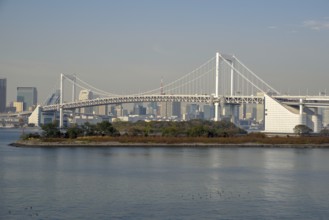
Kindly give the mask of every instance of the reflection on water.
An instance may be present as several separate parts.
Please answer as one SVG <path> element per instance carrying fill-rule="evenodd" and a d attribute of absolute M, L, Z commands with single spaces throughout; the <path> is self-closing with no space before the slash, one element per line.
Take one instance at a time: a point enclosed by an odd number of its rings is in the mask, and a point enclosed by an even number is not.
<path fill-rule="evenodd" d="M 329 201 L 328 185 L 329 181 L 328 149 L 281 149 L 239 148 L 229 149 L 207 148 L 144 148 L 140 147 L 120 148 L 13 148 L 6 145 L 17 138 L 17 130 L 0 130 L 0 219 L 170 219 L 282 219 L 325 219 L 328 215 L 327 205 Z"/>

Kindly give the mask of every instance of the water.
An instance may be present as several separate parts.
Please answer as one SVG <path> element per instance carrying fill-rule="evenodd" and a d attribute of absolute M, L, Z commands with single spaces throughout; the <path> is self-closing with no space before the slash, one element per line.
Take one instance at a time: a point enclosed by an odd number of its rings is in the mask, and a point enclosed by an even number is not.
<path fill-rule="evenodd" d="M 18 130 L 0 129 L 0 219 L 327 219 L 329 215 L 329 149 L 270 149 L 250 148 L 246 149 L 186 148 L 145 148 L 141 147 L 121 148 L 17 148 L 6 145 L 17 139 L 20 133 Z"/>

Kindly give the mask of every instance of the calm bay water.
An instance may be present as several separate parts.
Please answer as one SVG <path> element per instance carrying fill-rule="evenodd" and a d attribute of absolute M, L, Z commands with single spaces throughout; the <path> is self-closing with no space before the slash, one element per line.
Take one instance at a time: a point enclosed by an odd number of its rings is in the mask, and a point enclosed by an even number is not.
<path fill-rule="evenodd" d="M 327 219 L 329 215 L 329 149 L 270 149 L 250 148 L 246 149 L 192 148 L 145 148 L 141 147 L 121 148 L 17 148 L 6 145 L 16 140 L 20 134 L 18 130 L 0 129 L 0 219 Z"/>

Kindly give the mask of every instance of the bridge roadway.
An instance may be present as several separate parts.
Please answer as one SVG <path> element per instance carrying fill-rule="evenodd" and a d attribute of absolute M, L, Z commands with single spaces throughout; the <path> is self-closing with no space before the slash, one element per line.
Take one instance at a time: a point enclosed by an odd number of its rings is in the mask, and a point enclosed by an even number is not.
<path fill-rule="evenodd" d="M 218 102 L 218 103 L 235 104 L 260 104 L 264 103 L 264 96 L 222 96 L 217 98 L 211 95 L 134 95 L 132 96 L 118 96 L 112 97 L 100 98 L 89 100 L 80 101 L 63 103 L 62 106 L 63 109 L 73 109 L 87 107 L 106 105 L 115 104 L 134 103 L 141 102 L 177 102 L 200 103 L 205 103 L 212 104 Z M 54 111 L 59 110 L 60 106 L 58 103 L 53 105 L 49 105 L 41 107 L 43 111 Z"/>
<path fill-rule="evenodd" d="M 100 98 L 89 100 L 73 102 L 63 103 L 63 109 L 71 109 L 104 105 L 117 104 L 131 103 L 142 102 L 178 102 L 201 103 L 212 104 L 218 102 L 218 103 L 235 104 L 264 104 L 264 96 L 221 96 L 217 98 L 213 96 L 209 95 L 142 95 L 138 96 L 118 96 L 114 97 Z M 301 96 L 279 95 L 271 96 L 281 103 L 293 106 L 297 106 L 301 104 L 299 99 L 302 99 L 305 106 L 310 107 L 329 107 L 329 96 Z M 19 113 L 0 114 L 0 116 L 7 117 L 14 117 L 26 115 L 30 115 L 31 114 L 30 110 L 25 112 Z M 60 107 L 58 103 L 53 105 L 47 105 L 42 107 L 43 111 L 54 111 L 59 110 Z"/>
<path fill-rule="evenodd" d="M 329 96 L 299 96 L 281 95 L 277 95 L 275 96 L 271 96 L 281 103 L 283 103 L 292 106 L 299 106 L 301 103 L 305 106 L 310 107 L 329 107 Z"/>
<path fill-rule="evenodd" d="M 1 112 L 0 117 L 14 117 L 23 116 L 27 116 L 31 115 L 32 111 L 23 111 L 25 112 L 13 113 L 2 113 Z"/>

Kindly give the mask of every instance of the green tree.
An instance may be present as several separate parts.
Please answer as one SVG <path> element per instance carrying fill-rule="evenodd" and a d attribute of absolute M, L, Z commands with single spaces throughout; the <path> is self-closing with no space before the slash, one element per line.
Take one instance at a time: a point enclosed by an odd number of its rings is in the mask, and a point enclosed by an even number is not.
<path fill-rule="evenodd" d="M 162 129 L 162 136 L 166 136 L 177 137 L 179 134 L 179 129 L 175 126 L 169 126 L 171 127 L 166 127 Z"/>
<path fill-rule="evenodd" d="M 146 137 L 150 135 L 153 131 L 150 125 L 148 124 L 147 124 L 144 129 L 144 136 Z"/>
<path fill-rule="evenodd" d="M 118 135 L 118 131 L 113 127 L 111 123 L 107 121 L 103 121 L 103 122 L 97 124 L 96 127 L 97 133 L 101 135 L 106 135 L 113 136 Z"/>
<path fill-rule="evenodd" d="M 96 135 L 96 126 L 92 124 L 91 124 L 88 122 L 84 123 L 81 127 L 82 133 L 84 136 L 91 136 Z"/>
<path fill-rule="evenodd" d="M 77 138 L 77 137 L 82 135 L 83 134 L 83 130 L 81 128 L 80 129 L 78 125 L 74 124 L 75 125 L 70 125 L 72 126 L 68 127 L 66 133 L 68 137 L 72 139 Z"/>
<path fill-rule="evenodd" d="M 197 125 L 189 129 L 188 130 L 187 132 L 188 136 L 194 137 L 198 137 L 203 136 L 209 133 L 207 131 L 204 127 L 205 126 L 199 125 Z"/>
<path fill-rule="evenodd" d="M 61 136 L 61 133 L 59 128 L 58 127 L 58 122 L 56 121 L 52 122 L 54 123 L 50 123 L 42 125 L 41 127 L 43 131 L 42 134 L 43 137 L 50 138 L 56 138 Z"/>
<path fill-rule="evenodd" d="M 297 125 L 294 127 L 294 133 L 298 134 L 299 135 L 305 135 L 311 133 L 313 130 L 305 125 L 301 124 Z"/>
<path fill-rule="evenodd" d="M 321 136 L 329 136 L 329 129 L 325 128 L 321 130 L 320 133 Z"/>
<path fill-rule="evenodd" d="M 144 134 L 143 130 L 140 129 L 135 127 L 131 127 L 129 128 L 128 129 L 128 135 L 133 136 L 143 136 Z"/>

